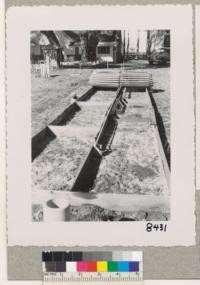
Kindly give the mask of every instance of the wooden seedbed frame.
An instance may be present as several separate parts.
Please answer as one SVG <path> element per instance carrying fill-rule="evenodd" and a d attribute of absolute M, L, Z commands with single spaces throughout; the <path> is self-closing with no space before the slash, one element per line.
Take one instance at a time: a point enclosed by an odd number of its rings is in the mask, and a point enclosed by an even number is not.
<path fill-rule="evenodd" d="M 105 141 L 104 136 L 110 125 L 110 121 L 116 122 L 125 111 L 127 102 L 124 96 L 127 87 L 121 86 L 117 89 L 115 98 L 106 113 L 104 120 L 92 146 L 86 158 L 80 168 L 77 176 L 70 192 L 56 191 L 33 191 L 32 196 L 33 204 L 42 204 L 44 213 L 44 220 L 55 221 L 70 221 L 70 206 L 80 206 L 84 204 L 98 206 L 107 209 L 117 211 L 146 211 L 150 209 L 161 209 L 165 212 L 169 213 L 170 197 L 170 190 L 161 196 L 151 195 L 125 194 L 116 194 L 96 193 L 90 192 L 95 178 L 97 174 L 102 158 L 105 153 L 109 152 L 116 129 L 115 123 L 113 125 L 113 129 Z M 170 188 L 170 172 L 169 165 L 160 135 L 159 126 L 157 119 L 157 111 L 153 106 L 151 98 L 152 94 L 150 89 L 146 88 L 145 91 L 149 99 L 149 103 L 151 111 L 151 123 L 154 127 L 155 133 L 158 143 L 158 147 L 166 180 L 168 187 L 168 191 Z M 94 88 L 83 95 L 85 99 L 94 92 Z M 128 87 L 129 92 L 133 92 L 135 88 Z M 95 166 L 91 168 L 91 164 L 95 161 Z M 78 104 L 78 101 L 77 101 L 72 104 Z M 89 175 L 89 179 L 85 178 Z"/>

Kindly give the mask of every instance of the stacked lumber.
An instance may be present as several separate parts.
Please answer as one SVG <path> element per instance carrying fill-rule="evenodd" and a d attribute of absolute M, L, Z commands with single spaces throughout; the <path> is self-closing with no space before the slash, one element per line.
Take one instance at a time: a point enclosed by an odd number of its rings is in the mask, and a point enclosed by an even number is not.
<path fill-rule="evenodd" d="M 120 80 L 120 85 L 126 87 L 147 88 L 151 87 L 153 86 L 152 75 L 147 72 L 141 71 L 125 70 L 121 73 Z"/>
<path fill-rule="evenodd" d="M 94 87 L 101 87 L 114 88 L 118 88 L 120 83 L 120 71 L 118 70 L 112 70 L 106 69 L 108 70 L 95 70 L 92 74 L 90 78 L 90 84 Z"/>
<path fill-rule="evenodd" d="M 121 86 L 129 87 L 142 88 L 149 88 L 153 86 L 153 82 L 152 77 L 148 72 L 131 70 L 115 70 L 108 69 L 104 70 L 95 70 L 92 74 L 90 78 L 90 84 L 94 87 L 115 88 L 117 88 Z"/>

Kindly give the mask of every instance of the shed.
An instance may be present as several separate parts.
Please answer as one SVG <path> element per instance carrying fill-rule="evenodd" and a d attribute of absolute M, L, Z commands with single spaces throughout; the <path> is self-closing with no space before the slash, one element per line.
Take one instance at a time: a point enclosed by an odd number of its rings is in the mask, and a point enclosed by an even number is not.
<path fill-rule="evenodd" d="M 116 62 L 117 60 L 117 46 L 116 42 L 110 42 L 100 41 L 97 46 L 96 51 L 97 56 L 97 60 L 104 62 Z"/>

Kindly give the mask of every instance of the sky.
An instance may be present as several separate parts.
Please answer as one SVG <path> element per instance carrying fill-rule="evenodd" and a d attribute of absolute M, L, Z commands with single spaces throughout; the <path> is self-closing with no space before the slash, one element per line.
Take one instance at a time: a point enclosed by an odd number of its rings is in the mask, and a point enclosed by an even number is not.
<path fill-rule="evenodd" d="M 127 43 L 128 33 L 129 35 L 129 50 L 133 49 L 133 51 L 137 51 L 137 45 L 138 35 L 139 37 L 139 52 L 146 52 L 146 44 L 147 32 L 148 31 L 142 30 L 128 29 L 130 30 L 125 30 L 125 35 L 126 41 Z M 122 37 L 123 35 L 123 30 L 122 32 Z"/>

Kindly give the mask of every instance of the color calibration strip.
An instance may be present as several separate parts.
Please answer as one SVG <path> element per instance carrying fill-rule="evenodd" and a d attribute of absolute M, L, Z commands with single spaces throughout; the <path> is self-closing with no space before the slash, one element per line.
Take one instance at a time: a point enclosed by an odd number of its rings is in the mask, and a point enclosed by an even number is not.
<path fill-rule="evenodd" d="M 142 252 L 138 252 L 122 251 L 124 252 L 116 251 L 113 252 L 43 252 L 42 255 L 43 268 L 43 272 L 105 272 L 139 272 L 143 271 L 142 260 Z"/>
<path fill-rule="evenodd" d="M 119 251 L 109 252 L 93 252 L 89 251 L 85 252 L 42 252 L 43 278 L 43 285 L 58 285 L 56 284 L 78 285 L 82 284 L 87 285 L 95 284 L 96 285 L 117 285 L 126 284 L 143 285 L 143 271 L 142 252 Z"/>
<path fill-rule="evenodd" d="M 140 265 L 139 261 L 87 261 L 68 262 L 58 261 L 55 261 L 51 262 L 46 262 L 43 264 L 44 272 L 97 272 L 139 272 L 140 270 Z"/>
<path fill-rule="evenodd" d="M 123 261 L 127 260 L 131 261 L 135 260 L 138 261 L 142 261 L 142 252 L 140 251 L 95 251 L 97 252 L 91 251 L 86 251 L 82 252 L 78 251 L 68 251 L 70 252 L 62 251 L 44 251 L 46 252 L 42 252 L 42 260 L 43 262 L 50 261 L 95 261 L 103 260 L 110 261 L 116 260 L 117 261 Z"/>

